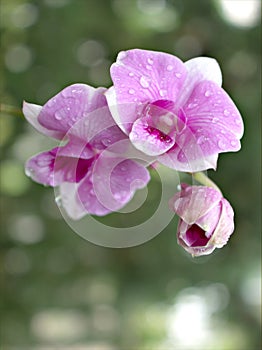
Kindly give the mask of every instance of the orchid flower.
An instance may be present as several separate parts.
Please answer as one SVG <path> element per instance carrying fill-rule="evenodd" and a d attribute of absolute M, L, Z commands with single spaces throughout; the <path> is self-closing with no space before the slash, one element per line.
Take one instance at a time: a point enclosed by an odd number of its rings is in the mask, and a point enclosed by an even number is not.
<path fill-rule="evenodd" d="M 69 216 L 74 219 L 78 219 L 87 214 L 104 215 L 122 208 L 132 197 L 136 190 L 145 186 L 151 177 L 144 165 L 128 157 L 123 147 L 127 149 L 130 142 L 125 134 L 121 131 L 112 118 L 104 94 L 105 88 L 94 88 L 84 84 L 74 84 L 64 89 L 46 103 L 43 107 L 25 102 L 23 106 L 23 112 L 27 120 L 40 132 L 45 135 L 64 142 L 54 148 L 34 156 L 26 162 L 26 173 L 36 182 L 54 187 L 59 185 L 61 197 L 61 203 Z M 122 145 L 121 152 L 117 150 Z"/>
<path fill-rule="evenodd" d="M 159 162 L 178 171 L 196 172 L 211 168 L 215 169 L 219 153 L 240 150 L 240 140 L 243 134 L 243 123 L 239 111 L 227 93 L 221 88 L 222 80 L 221 72 L 217 61 L 211 58 L 203 57 L 194 58 L 184 63 L 178 58 L 170 54 L 138 49 L 120 52 L 115 63 L 111 67 L 111 75 L 114 85 L 105 93 L 111 113 L 117 124 L 129 137 L 135 147 L 150 156 L 156 157 Z"/>
<path fill-rule="evenodd" d="M 234 229 L 234 213 L 230 204 L 222 195 L 218 190 L 207 186 L 192 186 L 185 184 L 181 184 L 181 191 L 177 192 L 169 202 L 170 208 L 173 211 L 179 216 L 179 220 L 177 232 L 177 238 L 178 244 L 182 246 L 185 250 L 194 256 L 206 255 L 212 253 L 214 249 L 223 247 L 227 242 Z"/>

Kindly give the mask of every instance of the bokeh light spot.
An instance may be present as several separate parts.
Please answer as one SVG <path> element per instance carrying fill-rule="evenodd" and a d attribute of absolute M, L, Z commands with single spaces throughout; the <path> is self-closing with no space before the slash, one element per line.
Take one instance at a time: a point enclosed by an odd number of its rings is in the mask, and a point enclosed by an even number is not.
<path fill-rule="evenodd" d="M 221 9 L 222 15 L 226 21 L 233 25 L 243 27 L 251 27 L 255 25 L 258 21 L 260 17 L 260 12 L 261 2 L 257 0 L 219 0 L 219 4 Z"/>
<path fill-rule="evenodd" d="M 31 49 L 27 46 L 23 44 L 17 44 L 10 47 L 9 48 L 6 53 L 5 58 L 5 64 L 8 70 L 14 73 L 20 73 L 26 71 L 31 65 L 33 61 L 33 53 Z"/>
<path fill-rule="evenodd" d="M 11 20 L 14 25 L 15 26 L 22 29 L 27 28 L 31 26 L 37 21 L 38 17 L 38 8 L 34 5 L 30 3 L 25 3 L 15 7 L 11 16 Z"/>
<path fill-rule="evenodd" d="M 9 221 L 8 231 L 11 238 L 16 241 L 20 242 L 24 244 L 34 244 L 39 242 L 43 239 L 44 235 L 44 228 L 43 221 L 38 216 L 34 215 L 17 215 L 11 217 Z"/>

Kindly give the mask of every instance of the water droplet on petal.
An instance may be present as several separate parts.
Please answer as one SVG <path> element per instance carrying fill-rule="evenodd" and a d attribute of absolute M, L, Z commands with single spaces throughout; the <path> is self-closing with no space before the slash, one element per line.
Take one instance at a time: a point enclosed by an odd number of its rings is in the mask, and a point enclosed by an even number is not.
<path fill-rule="evenodd" d="M 224 150 L 226 148 L 226 144 L 224 140 L 219 140 L 218 143 L 218 147 L 222 150 Z"/>
<path fill-rule="evenodd" d="M 55 197 L 55 201 L 58 206 L 61 207 L 62 205 L 62 200 L 61 195 L 57 195 L 59 196 Z"/>
<path fill-rule="evenodd" d="M 34 170 L 31 168 L 26 168 L 25 171 L 26 176 L 30 177 L 34 174 Z"/>
<path fill-rule="evenodd" d="M 159 91 L 160 96 L 163 97 L 167 94 L 167 91 L 162 89 Z"/>
<path fill-rule="evenodd" d="M 62 115 L 60 111 L 56 111 L 54 115 L 55 119 L 57 120 L 61 120 L 62 119 Z"/>
<path fill-rule="evenodd" d="M 167 65 L 166 69 L 168 70 L 166 71 L 172 71 L 173 70 L 173 66 L 171 65 Z"/>
<path fill-rule="evenodd" d="M 103 145 L 107 147 L 108 146 L 112 143 L 112 140 L 110 139 L 104 139 L 101 141 Z"/>
<path fill-rule="evenodd" d="M 197 106 L 197 105 L 193 103 L 189 103 L 188 105 L 188 109 L 192 109 Z"/>
<path fill-rule="evenodd" d="M 131 77 L 135 76 L 134 75 L 134 73 L 133 72 L 129 72 L 128 76 L 129 75 Z"/>
<path fill-rule="evenodd" d="M 152 70 L 152 66 L 148 65 L 146 65 L 146 69 L 148 70 Z"/>
<path fill-rule="evenodd" d="M 241 125 L 242 121 L 241 123 L 241 120 L 238 118 L 235 119 L 235 124 L 237 125 Z"/>
<path fill-rule="evenodd" d="M 127 194 L 127 192 L 125 191 L 121 191 L 114 194 L 115 201 L 116 200 L 120 202 L 124 202 L 126 198 Z"/>
<path fill-rule="evenodd" d="M 144 88 L 148 88 L 149 87 L 149 83 L 146 79 L 146 78 L 142 76 L 140 79 L 140 85 Z"/>
<path fill-rule="evenodd" d="M 181 78 L 182 74 L 180 73 L 175 73 L 175 75 L 179 80 Z"/>
<path fill-rule="evenodd" d="M 229 116 L 230 114 L 230 112 L 226 109 L 225 108 L 224 112 L 223 112 L 225 116 Z"/>
<path fill-rule="evenodd" d="M 135 90 L 133 89 L 129 89 L 128 93 L 129 91 L 129 94 L 134 94 L 135 92 Z"/>
<path fill-rule="evenodd" d="M 149 58 L 148 57 L 147 62 L 151 65 L 153 65 L 154 62 L 153 59 Z"/>
<path fill-rule="evenodd" d="M 231 146 L 235 147 L 237 145 L 237 141 L 233 140 L 230 142 Z"/>
<path fill-rule="evenodd" d="M 197 140 L 197 144 L 203 144 L 206 140 L 207 138 L 203 135 L 201 135 Z"/>
<path fill-rule="evenodd" d="M 121 166 L 120 169 L 122 171 L 126 171 L 127 167 L 126 169 L 126 166 Z"/>
<path fill-rule="evenodd" d="M 211 91 L 207 90 L 205 93 L 206 98 L 207 97 L 211 96 Z"/>
<path fill-rule="evenodd" d="M 219 120 L 219 118 L 215 117 L 213 118 L 212 119 L 212 123 L 217 123 Z"/>

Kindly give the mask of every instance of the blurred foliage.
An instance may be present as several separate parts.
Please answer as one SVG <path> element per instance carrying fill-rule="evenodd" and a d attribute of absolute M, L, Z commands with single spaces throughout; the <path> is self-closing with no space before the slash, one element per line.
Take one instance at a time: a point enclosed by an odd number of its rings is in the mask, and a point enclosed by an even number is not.
<path fill-rule="evenodd" d="M 176 244 L 176 218 L 171 222 L 162 233 L 149 242 L 137 247 L 122 249 L 112 249 L 96 246 L 77 236 L 63 220 L 54 200 L 53 191 L 28 180 L 23 173 L 23 165 L 26 159 L 45 146 L 46 141 L 21 118 L 3 114 L 0 119 L 2 156 L 1 177 L 1 278 L 2 286 L 1 309 L 1 349 L 90 349 L 94 350 L 129 349 L 177 349 L 260 350 L 260 232 L 261 228 L 260 181 L 260 75 L 261 41 L 259 20 L 246 26 L 237 26 L 225 20 L 218 0 L 35 0 L 28 2 L 21 0 L 1 0 L 1 102 L 20 108 L 23 100 L 41 104 L 67 85 L 78 81 L 96 86 L 111 86 L 109 68 L 119 51 L 135 47 L 172 53 L 184 60 L 200 55 L 215 57 L 221 65 L 225 89 L 230 94 L 242 113 L 245 124 L 245 134 L 242 141 L 242 149 L 238 154 L 221 154 L 217 172 L 209 172 L 235 208 L 236 230 L 228 245 L 211 256 L 192 259 Z M 117 224 L 125 219 L 123 214 L 113 214 L 111 221 Z"/>

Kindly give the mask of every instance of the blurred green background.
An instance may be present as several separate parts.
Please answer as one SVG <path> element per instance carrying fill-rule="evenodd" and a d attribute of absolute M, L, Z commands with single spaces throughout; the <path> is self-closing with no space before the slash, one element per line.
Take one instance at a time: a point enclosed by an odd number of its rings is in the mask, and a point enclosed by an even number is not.
<path fill-rule="evenodd" d="M 53 190 L 34 183 L 24 175 L 23 165 L 26 159 L 43 146 L 45 139 L 31 128 L 22 118 L 5 113 L 0 116 L 2 161 L 1 168 L 1 341 L 1 349 L 16 349 L 167 350 L 260 350 L 261 302 L 260 243 L 260 172 L 260 122 L 261 118 L 260 101 L 260 0 L 47 0 L 37 1 L 1 0 L 1 102 L 21 109 L 22 100 L 42 104 L 64 87 L 77 81 L 96 86 L 111 86 L 109 68 L 119 51 L 135 47 L 172 53 L 184 60 L 201 55 L 215 57 L 221 65 L 225 87 L 239 108 L 246 123 L 241 152 L 220 155 L 218 171 L 208 173 L 219 185 L 235 209 L 236 229 L 228 245 L 210 256 L 193 259 L 177 246 L 175 237 L 177 219 L 173 219 L 163 232 L 152 240 L 140 246 L 122 249 L 112 249 L 97 246 L 82 239 L 65 223 L 55 203 Z M 157 190 L 157 179 L 152 178 L 150 194 Z M 108 216 L 112 223 L 120 221 L 117 215 Z"/>

